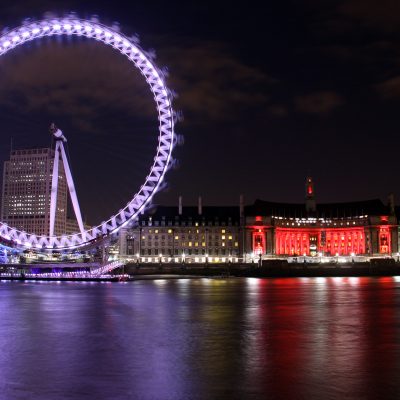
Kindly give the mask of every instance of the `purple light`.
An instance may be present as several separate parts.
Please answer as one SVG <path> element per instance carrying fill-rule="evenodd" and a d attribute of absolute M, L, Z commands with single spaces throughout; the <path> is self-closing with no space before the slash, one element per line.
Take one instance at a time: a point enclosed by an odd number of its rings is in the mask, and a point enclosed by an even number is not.
<path fill-rule="evenodd" d="M 59 20 L 45 20 L 38 23 L 26 25 L 0 37 L 1 48 L 2 54 L 27 41 L 44 35 L 77 34 L 92 38 L 94 30 L 94 38 L 117 48 L 116 44 L 122 42 L 123 46 L 118 45 L 118 50 L 130 60 L 141 71 L 150 87 L 151 91 L 158 94 L 155 100 L 160 122 L 159 129 L 157 152 L 151 169 L 139 191 L 125 207 L 118 212 L 119 217 L 113 216 L 107 221 L 89 230 L 84 234 L 74 234 L 66 236 L 56 237 L 38 236 L 34 234 L 27 234 L 0 222 L 1 236 L 8 240 L 11 240 L 28 248 L 33 247 L 40 249 L 44 247 L 50 249 L 54 247 L 72 250 L 83 246 L 90 240 L 96 238 L 96 231 L 108 235 L 118 230 L 128 222 L 135 219 L 159 188 L 171 158 L 171 153 L 173 148 L 174 126 L 167 89 L 156 68 L 146 57 L 142 50 L 127 38 L 110 28 L 101 25 L 90 21 L 67 18 L 63 18 Z"/>

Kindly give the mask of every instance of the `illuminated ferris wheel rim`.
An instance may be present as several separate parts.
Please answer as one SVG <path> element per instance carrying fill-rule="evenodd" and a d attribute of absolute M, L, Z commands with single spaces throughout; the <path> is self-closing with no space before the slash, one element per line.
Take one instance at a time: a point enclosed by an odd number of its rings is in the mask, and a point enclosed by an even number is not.
<path fill-rule="evenodd" d="M 130 39 L 122 34 L 116 28 L 111 28 L 96 21 L 81 19 L 74 17 L 64 17 L 62 18 L 52 18 L 26 24 L 10 31 L 0 37 L 0 56 L 4 56 L 9 51 L 27 42 L 44 37 L 67 35 L 73 35 L 82 36 L 102 42 L 117 50 L 129 59 L 145 78 L 153 94 L 158 113 L 159 131 L 157 151 L 153 163 L 144 183 L 126 206 L 117 213 L 101 224 L 81 233 L 59 236 L 42 236 L 31 233 L 27 233 L 8 226 L 6 223 L 0 222 L 0 237 L 26 248 L 39 249 L 59 249 L 72 250 L 90 244 L 100 237 L 102 238 L 116 232 L 138 216 L 143 211 L 159 188 L 172 161 L 171 155 L 174 145 L 174 123 L 175 113 L 173 109 L 170 92 L 164 82 L 163 73 L 157 68 L 149 55 L 141 49 L 136 40 Z"/>

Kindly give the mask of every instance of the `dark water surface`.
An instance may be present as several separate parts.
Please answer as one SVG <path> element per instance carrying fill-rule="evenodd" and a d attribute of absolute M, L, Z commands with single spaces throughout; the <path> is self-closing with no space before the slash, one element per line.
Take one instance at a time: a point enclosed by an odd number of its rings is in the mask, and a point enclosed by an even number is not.
<path fill-rule="evenodd" d="M 400 399 L 400 277 L 390 278 L 298 278 L 294 279 L 164 280 L 112 283 L 0 282 L 0 399 L 56 400 L 61 399 L 310 399 Z"/>

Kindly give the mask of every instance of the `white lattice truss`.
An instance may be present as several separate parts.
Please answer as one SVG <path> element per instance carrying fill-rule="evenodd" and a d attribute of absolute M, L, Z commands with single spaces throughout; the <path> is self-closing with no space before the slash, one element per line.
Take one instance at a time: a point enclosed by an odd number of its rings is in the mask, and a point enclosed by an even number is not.
<path fill-rule="evenodd" d="M 159 188 L 172 160 L 171 156 L 174 145 L 174 121 L 175 115 L 172 107 L 171 94 L 164 82 L 164 73 L 156 67 L 151 56 L 141 49 L 136 40 L 130 39 L 122 34 L 116 29 L 108 27 L 95 21 L 84 20 L 73 17 L 66 17 L 57 19 L 47 19 L 40 21 L 26 24 L 7 33 L 0 37 L 0 56 L 4 55 L 13 49 L 29 41 L 48 36 L 75 35 L 82 36 L 96 40 L 112 47 L 128 58 L 140 71 L 145 78 L 153 94 L 158 113 L 159 127 L 158 145 L 154 162 L 144 183 L 128 204 L 115 215 L 103 223 L 84 232 L 59 237 L 53 236 L 39 236 L 33 233 L 21 232 L 0 221 L 0 236 L 19 245 L 27 248 L 46 249 L 75 249 L 116 232 L 133 220 L 143 211 Z"/>
<path fill-rule="evenodd" d="M 123 262 L 119 261 L 114 261 L 110 263 L 95 269 L 91 270 L 91 275 L 96 276 L 100 276 L 108 274 L 113 270 L 117 268 L 121 267 L 125 264 Z"/>

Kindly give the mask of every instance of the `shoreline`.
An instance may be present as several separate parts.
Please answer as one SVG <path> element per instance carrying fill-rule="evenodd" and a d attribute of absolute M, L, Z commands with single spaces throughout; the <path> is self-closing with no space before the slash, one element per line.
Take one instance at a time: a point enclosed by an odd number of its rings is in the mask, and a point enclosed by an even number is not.
<path fill-rule="evenodd" d="M 263 265 L 259 267 L 254 264 L 249 265 L 241 264 L 227 264 L 215 266 L 199 265 L 155 265 L 149 266 L 131 265 L 115 270 L 113 275 L 96 277 L 86 276 L 62 276 L 46 277 L 39 274 L 35 276 L 17 273 L 7 276 L 0 276 L 0 280 L 11 281 L 49 281 L 58 282 L 63 281 L 86 282 L 128 282 L 140 280 L 173 279 L 222 278 L 238 277 L 267 278 L 322 277 L 379 277 L 400 276 L 400 263 L 382 264 L 383 263 L 337 264 L 330 265 L 310 264 L 289 264 Z"/>
<path fill-rule="evenodd" d="M 101 278 L 89 277 L 85 278 L 71 277 L 37 277 L 25 277 L 21 276 L 5 277 L 0 277 L 0 281 L 19 281 L 21 282 L 30 281 L 45 282 L 43 281 L 56 282 L 99 282 L 97 283 L 106 282 L 130 282 L 142 280 L 172 279 L 187 279 L 206 278 L 210 278 L 206 276 L 190 275 L 176 275 L 168 274 L 164 275 L 162 274 L 154 275 L 150 275 L 142 275 L 135 277 L 130 277 L 127 279 L 122 279 L 118 276 L 111 276 L 108 278 L 103 277 Z"/>

